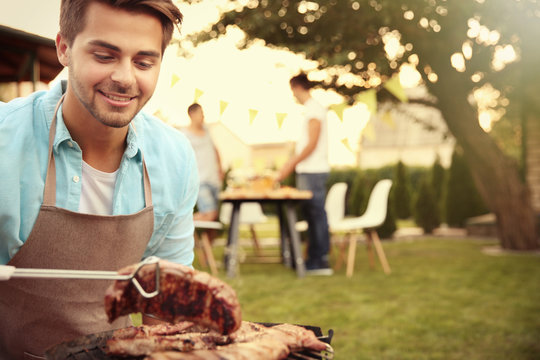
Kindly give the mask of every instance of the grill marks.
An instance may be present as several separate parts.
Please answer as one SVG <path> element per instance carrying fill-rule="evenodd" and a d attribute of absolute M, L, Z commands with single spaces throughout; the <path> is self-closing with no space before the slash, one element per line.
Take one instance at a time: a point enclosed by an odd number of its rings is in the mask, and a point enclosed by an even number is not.
<path fill-rule="evenodd" d="M 203 272 L 196 271 L 188 267 L 163 260 L 160 260 L 160 290 L 158 295 L 149 299 L 144 298 L 130 281 L 116 281 L 112 286 L 108 288 L 105 297 L 105 309 L 110 322 L 121 316 L 136 312 L 154 315 L 173 324 L 182 321 L 191 321 L 214 330 L 222 334 L 228 334 L 238 329 L 241 323 L 241 309 L 235 292 L 228 284 Z M 137 279 L 144 289 L 155 289 L 155 267 L 151 265 L 146 265 L 137 274 Z M 120 270 L 120 273 L 128 274 L 135 270 L 136 264 Z"/>

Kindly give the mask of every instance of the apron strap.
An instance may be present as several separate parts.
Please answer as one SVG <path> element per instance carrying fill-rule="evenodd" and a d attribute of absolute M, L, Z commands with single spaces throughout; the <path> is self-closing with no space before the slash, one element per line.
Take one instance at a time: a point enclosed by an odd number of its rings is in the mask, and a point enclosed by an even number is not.
<path fill-rule="evenodd" d="M 48 163 L 44 191 L 43 206 L 56 206 L 56 176 L 55 159 L 53 153 L 53 147 L 56 130 L 56 124 L 57 114 L 60 106 L 63 102 L 65 97 L 64 93 L 56 105 L 50 128 L 49 135 Z M 144 156 L 142 156 L 143 178 L 143 182 L 145 206 L 146 208 L 152 206 L 152 197 L 150 181 L 146 165 L 144 160 Z"/>

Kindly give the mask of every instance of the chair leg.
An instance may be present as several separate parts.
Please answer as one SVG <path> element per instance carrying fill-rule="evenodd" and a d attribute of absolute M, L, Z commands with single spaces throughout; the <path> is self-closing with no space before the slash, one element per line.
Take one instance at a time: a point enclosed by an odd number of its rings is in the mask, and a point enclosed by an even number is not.
<path fill-rule="evenodd" d="M 383 270 L 386 274 L 390 274 L 391 270 L 386 257 L 381 243 L 377 233 L 375 230 L 370 230 L 370 233 L 372 233 L 373 241 L 379 260 L 382 266 Z"/>
<path fill-rule="evenodd" d="M 349 246 L 347 262 L 346 275 L 348 278 L 352 277 L 354 269 L 356 246 L 357 239 L 355 235 L 350 235 L 349 238 Z"/>
<path fill-rule="evenodd" d="M 346 242 L 348 238 L 348 234 L 347 234 L 342 237 L 340 241 L 334 241 L 338 244 L 339 248 L 339 251 L 337 255 L 336 263 L 334 268 L 337 270 L 341 269 L 342 265 L 346 258 L 345 253 Z"/>
<path fill-rule="evenodd" d="M 217 276 L 218 272 L 215 259 L 213 255 L 212 247 L 209 240 L 208 234 L 204 231 L 201 236 L 202 244 L 202 245 L 206 259 L 207 262 L 211 271 L 212 275 Z"/>
<path fill-rule="evenodd" d="M 261 256 L 261 248 L 256 234 L 255 229 L 253 224 L 252 224 L 249 226 L 253 241 L 254 246 L 255 248 L 255 252 L 257 256 Z"/>
<path fill-rule="evenodd" d="M 202 246 L 201 240 L 196 230 L 194 233 L 194 238 L 195 242 L 194 244 L 196 255 L 199 261 L 201 267 L 207 267 L 208 265 L 206 261 L 206 257 L 204 253 L 204 250 Z"/>

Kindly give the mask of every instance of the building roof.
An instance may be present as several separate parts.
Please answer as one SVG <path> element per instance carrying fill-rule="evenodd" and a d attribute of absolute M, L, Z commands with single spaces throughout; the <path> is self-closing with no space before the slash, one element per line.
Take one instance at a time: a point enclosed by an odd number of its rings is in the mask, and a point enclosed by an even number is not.
<path fill-rule="evenodd" d="M 0 82 L 43 81 L 41 82 L 48 83 L 56 77 L 63 68 L 57 58 L 55 42 L 54 40 L 1 25 L 0 26 Z"/>

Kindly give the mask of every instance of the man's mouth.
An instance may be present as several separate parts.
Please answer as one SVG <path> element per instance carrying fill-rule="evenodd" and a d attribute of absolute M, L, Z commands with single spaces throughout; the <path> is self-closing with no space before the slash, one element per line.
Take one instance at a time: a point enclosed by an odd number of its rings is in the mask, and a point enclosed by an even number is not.
<path fill-rule="evenodd" d="M 117 95 L 106 93 L 102 91 L 98 91 L 100 94 L 104 96 L 105 100 L 114 106 L 125 106 L 129 105 L 132 100 L 136 98 L 136 96 L 118 95 Z"/>

